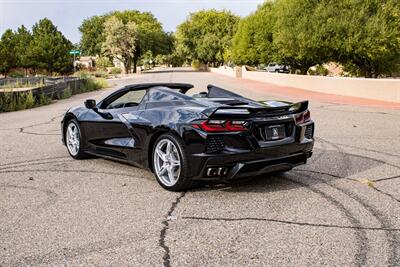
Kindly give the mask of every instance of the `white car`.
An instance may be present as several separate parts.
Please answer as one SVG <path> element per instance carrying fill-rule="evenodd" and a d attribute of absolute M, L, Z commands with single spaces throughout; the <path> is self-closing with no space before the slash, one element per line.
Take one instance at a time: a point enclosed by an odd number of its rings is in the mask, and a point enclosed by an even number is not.
<path fill-rule="evenodd" d="M 271 63 L 264 69 L 268 71 L 268 72 L 285 73 L 289 73 L 289 67 L 284 65 L 280 65 L 276 63 Z"/>

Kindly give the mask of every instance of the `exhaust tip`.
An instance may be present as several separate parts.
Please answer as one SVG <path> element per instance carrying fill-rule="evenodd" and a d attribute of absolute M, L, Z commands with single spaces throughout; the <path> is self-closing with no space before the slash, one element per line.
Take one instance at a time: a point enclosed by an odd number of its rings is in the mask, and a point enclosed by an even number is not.
<path fill-rule="evenodd" d="M 228 172 L 228 168 L 224 167 L 212 167 L 207 169 L 207 173 L 206 173 L 208 177 L 223 176 L 225 176 L 227 173 Z"/>

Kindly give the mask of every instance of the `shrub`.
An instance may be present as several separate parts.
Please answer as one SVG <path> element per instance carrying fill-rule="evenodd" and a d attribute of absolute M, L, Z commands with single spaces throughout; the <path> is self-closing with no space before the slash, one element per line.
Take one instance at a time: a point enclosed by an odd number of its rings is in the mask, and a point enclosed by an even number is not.
<path fill-rule="evenodd" d="M 121 74 L 122 73 L 122 69 L 118 67 L 115 67 L 111 69 L 110 73 L 116 75 L 117 74 Z"/>
<path fill-rule="evenodd" d="M 94 76 L 98 78 L 105 78 L 105 79 L 109 78 L 109 76 L 107 72 L 103 71 L 96 71 L 95 73 L 94 71 Z"/>
<path fill-rule="evenodd" d="M 113 65 L 109 58 L 105 57 L 101 57 L 96 60 L 96 66 L 101 69 L 106 69 L 108 67 L 112 67 Z"/>
<path fill-rule="evenodd" d="M 72 91 L 70 87 L 68 86 L 62 93 L 60 97 L 58 98 L 63 99 L 64 99 L 68 98 L 72 96 Z"/>
<path fill-rule="evenodd" d="M 193 60 L 191 63 L 192 68 L 196 70 L 199 70 L 200 69 L 200 65 L 201 65 L 199 61 L 200 60 Z"/>
<path fill-rule="evenodd" d="M 310 75 L 321 76 L 327 76 L 329 74 L 329 70 L 325 68 L 325 67 L 321 65 L 316 65 L 318 66 L 312 67 L 308 70 L 308 74 Z"/>
<path fill-rule="evenodd" d="M 92 75 L 87 71 L 85 71 L 81 70 L 83 71 L 78 71 L 74 73 L 74 77 L 75 76 L 82 79 L 87 79 Z"/>
<path fill-rule="evenodd" d="M 102 78 L 87 78 L 82 84 L 81 89 L 80 87 L 80 92 L 87 92 L 105 88 L 108 87 L 108 83 L 107 83 L 106 79 Z"/>
<path fill-rule="evenodd" d="M 40 94 L 37 101 L 36 106 L 47 105 L 51 103 L 51 99 L 43 93 L 40 93 Z"/>
<path fill-rule="evenodd" d="M 22 92 L 14 92 L 11 90 L 7 90 L 2 93 L 0 93 L 0 112 L 3 112 L 20 110 L 34 107 L 35 105 L 35 98 L 32 93 L 32 91 Z"/>
<path fill-rule="evenodd" d="M 10 79 L 11 78 L 21 78 L 25 77 L 25 74 L 23 72 L 17 71 L 15 71 L 9 74 Z"/>

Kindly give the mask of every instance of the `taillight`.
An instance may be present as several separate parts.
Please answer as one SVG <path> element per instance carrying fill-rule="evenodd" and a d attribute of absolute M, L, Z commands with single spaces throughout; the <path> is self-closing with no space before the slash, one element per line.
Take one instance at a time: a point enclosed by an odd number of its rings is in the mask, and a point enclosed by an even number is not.
<path fill-rule="evenodd" d="M 194 128 L 199 128 L 207 132 L 218 132 L 237 131 L 246 131 L 247 129 L 245 126 L 246 121 L 241 121 L 221 120 L 207 120 L 209 121 L 204 121 L 199 124 L 193 124 Z"/>
<path fill-rule="evenodd" d="M 296 124 L 300 124 L 308 122 L 311 120 L 310 113 L 310 111 L 308 110 L 304 112 L 299 114 L 295 115 Z"/>

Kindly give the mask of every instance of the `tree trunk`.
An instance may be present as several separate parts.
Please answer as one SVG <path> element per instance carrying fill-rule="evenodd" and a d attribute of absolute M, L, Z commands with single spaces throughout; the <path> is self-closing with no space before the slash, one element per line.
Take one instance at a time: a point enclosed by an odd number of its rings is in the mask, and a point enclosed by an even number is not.
<path fill-rule="evenodd" d="M 308 75 L 307 74 L 309 67 L 304 67 L 303 65 L 300 69 L 300 74 L 304 75 Z"/>
<path fill-rule="evenodd" d="M 137 71 L 137 60 L 135 57 L 133 60 L 133 73 L 136 73 Z"/>

